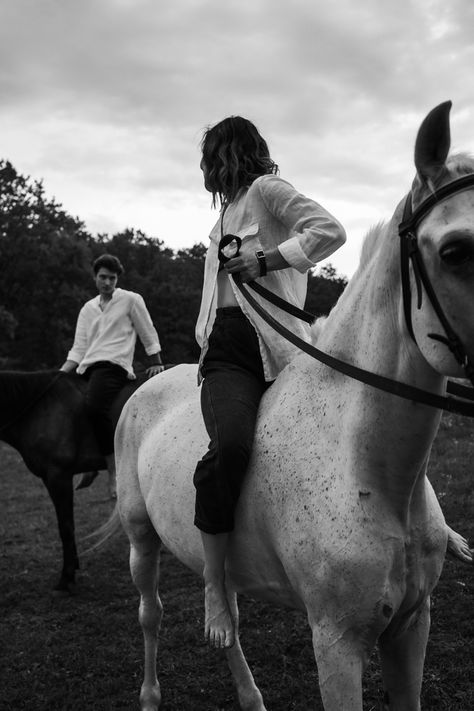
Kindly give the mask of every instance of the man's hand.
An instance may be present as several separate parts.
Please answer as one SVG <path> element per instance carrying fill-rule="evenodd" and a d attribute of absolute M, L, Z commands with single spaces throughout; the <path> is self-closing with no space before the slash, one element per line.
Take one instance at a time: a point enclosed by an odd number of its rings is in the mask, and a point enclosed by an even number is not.
<path fill-rule="evenodd" d="M 76 370 L 79 364 L 77 362 L 70 360 L 66 360 L 64 364 L 60 367 L 59 372 L 68 373 Z"/>
<path fill-rule="evenodd" d="M 150 378 L 158 374 L 159 374 L 165 370 L 165 366 L 162 364 L 158 364 L 156 365 L 152 365 L 147 368 L 146 369 L 147 377 Z"/>

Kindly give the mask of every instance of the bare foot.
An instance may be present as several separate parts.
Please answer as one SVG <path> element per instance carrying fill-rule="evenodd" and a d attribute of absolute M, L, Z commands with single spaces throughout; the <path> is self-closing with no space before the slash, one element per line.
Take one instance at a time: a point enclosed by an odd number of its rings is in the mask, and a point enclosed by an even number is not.
<path fill-rule="evenodd" d="M 233 621 L 228 604 L 224 585 L 220 586 L 208 582 L 205 586 L 205 638 L 211 646 L 222 649 L 232 647 L 235 641 L 235 634 Z"/>
<path fill-rule="evenodd" d="M 448 541 L 447 552 L 462 561 L 468 563 L 473 563 L 473 554 L 469 547 L 467 540 L 460 534 L 448 527 Z"/>

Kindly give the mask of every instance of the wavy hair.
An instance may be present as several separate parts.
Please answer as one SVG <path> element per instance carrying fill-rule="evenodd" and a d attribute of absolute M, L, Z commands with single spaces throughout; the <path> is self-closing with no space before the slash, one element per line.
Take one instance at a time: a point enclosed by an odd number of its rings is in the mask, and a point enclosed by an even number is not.
<path fill-rule="evenodd" d="M 106 253 L 101 255 L 94 261 L 92 266 L 94 274 L 97 275 L 99 270 L 104 267 L 118 276 L 124 273 L 124 269 L 120 261 L 116 256 Z"/>
<path fill-rule="evenodd" d="M 257 177 L 266 174 L 278 174 L 278 165 L 271 159 L 266 141 L 262 137 L 254 124 L 248 120 L 239 116 L 231 116 L 208 128 L 204 132 L 201 143 L 202 157 L 206 170 L 206 185 L 212 194 L 214 208 L 218 197 L 221 204 L 233 201 L 241 188 L 249 186 Z"/>

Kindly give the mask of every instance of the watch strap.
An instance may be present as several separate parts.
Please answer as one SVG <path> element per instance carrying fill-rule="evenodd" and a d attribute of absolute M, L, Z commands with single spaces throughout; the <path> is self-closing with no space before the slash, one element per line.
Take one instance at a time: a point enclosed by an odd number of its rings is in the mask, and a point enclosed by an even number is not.
<path fill-rule="evenodd" d="M 259 266 L 260 270 L 260 277 L 262 277 L 266 276 L 267 272 L 267 267 L 265 255 L 262 249 L 258 249 L 255 253 Z"/>

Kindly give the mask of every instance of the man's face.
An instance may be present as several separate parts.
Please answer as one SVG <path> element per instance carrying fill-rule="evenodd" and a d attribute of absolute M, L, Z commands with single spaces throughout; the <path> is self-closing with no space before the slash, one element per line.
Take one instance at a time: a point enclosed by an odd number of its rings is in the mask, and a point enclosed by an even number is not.
<path fill-rule="evenodd" d="M 116 288 L 118 278 L 117 274 L 104 267 L 101 267 L 95 276 L 95 282 L 100 296 L 111 296 Z"/>

